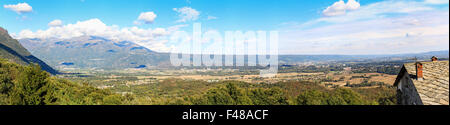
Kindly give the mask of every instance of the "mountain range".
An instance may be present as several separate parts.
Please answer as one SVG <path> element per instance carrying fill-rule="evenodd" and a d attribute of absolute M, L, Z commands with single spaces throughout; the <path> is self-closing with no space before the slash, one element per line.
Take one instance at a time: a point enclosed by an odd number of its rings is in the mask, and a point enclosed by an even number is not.
<path fill-rule="evenodd" d="M 14 39 L 7 33 L 9 32 L 1 27 L 0 28 L 0 57 L 19 64 L 26 65 L 32 63 L 38 64 L 44 70 L 52 74 L 56 74 L 59 72 L 48 65 L 43 61 L 33 55 L 15 39 Z"/>
<path fill-rule="evenodd" d="M 167 53 L 162 53 L 153 51 L 145 47 L 139 45 L 131 41 L 124 41 L 110 40 L 105 38 L 94 36 L 82 36 L 68 39 L 58 39 L 54 38 L 46 39 L 20 39 L 19 42 L 26 48 L 31 51 L 32 54 L 45 61 L 51 66 L 61 70 L 70 69 L 116 69 L 139 68 L 152 68 L 171 67 L 170 60 L 170 55 Z M 410 59 L 415 57 L 418 59 L 426 60 L 434 56 L 442 58 L 449 58 L 449 53 L 448 49 L 443 51 L 437 51 L 422 53 L 399 54 L 387 55 L 279 55 L 279 64 L 289 64 L 325 62 L 354 61 L 381 61 L 404 60 Z"/>
<path fill-rule="evenodd" d="M 157 66 L 169 65 L 169 56 L 165 53 L 158 53 L 129 41 L 116 41 L 94 36 L 83 36 L 67 39 L 20 39 L 19 41 L 29 50 L 38 57 L 48 62 L 48 64 L 59 69 L 83 68 L 98 69 L 113 69 L 136 68 L 143 68 Z"/>

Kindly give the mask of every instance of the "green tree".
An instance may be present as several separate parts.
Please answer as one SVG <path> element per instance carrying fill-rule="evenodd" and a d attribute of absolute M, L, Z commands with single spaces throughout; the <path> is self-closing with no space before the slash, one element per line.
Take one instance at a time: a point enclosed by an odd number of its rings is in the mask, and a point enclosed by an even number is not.
<path fill-rule="evenodd" d="M 259 89 L 254 89 L 250 91 L 248 95 L 249 97 L 252 101 L 254 105 L 286 105 L 288 104 L 287 99 L 281 89 L 279 88 L 264 89 L 258 88 Z"/>
<path fill-rule="evenodd" d="M 365 103 L 362 98 L 362 97 L 359 93 L 355 92 L 354 91 L 350 89 L 338 88 L 332 94 L 332 96 L 335 96 L 336 98 L 333 103 L 339 105 L 361 105 L 365 104 Z"/>
<path fill-rule="evenodd" d="M 48 81 L 49 74 L 45 71 L 41 71 L 40 67 L 37 65 L 32 64 L 32 65 L 24 67 L 23 70 L 18 77 L 11 93 L 11 103 L 17 105 L 42 105 L 46 104 L 46 98 L 48 93 L 49 93 L 48 89 L 50 88 Z"/>
<path fill-rule="evenodd" d="M 5 70 L 4 72 L 3 69 L 0 69 L 0 94 L 8 94 L 8 93 L 12 88 L 14 84 L 13 85 L 13 81 L 9 74 L 9 72 L 8 74 Z"/>
<path fill-rule="evenodd" d="M 300 94 L 297 98 L 297 104 L 300 105 L 328 105 L 328 101 L 329 95 L 326 93 L 320 91 L 314 90 L 309 90 Z"/>
<path fill-rule="evenodd" d="M 372 102 L 363 100 L 362 96 L 358 93 L 350 89 L 347 89 L 339 88 L 329 92 L 323 92 L 316 90 L 309 90 L 302 93 L 297 97 L 297 104 L 302 105 L 356 105 L 373 104 Z"/>
<path fill-rule="evenodd" d="M 396 105 L 397 101 L 396 95 L 394 94 L 391 95 L 385 94 L 381 95 L 380 95 L 377 100 L 377 103 L 380 105 Z"/>
<path fill-rule="evenodd" d="M 108 95 L 110 96 L 105 96 L 107 97 L 103 98 L 103 104 L 106 105 L 118 105 L 122 104 L 123 100 L 122 96 L 118 95 Z"/>
<path fill-rule="evenodd" d="M 207 104 L 218 105 L 233 105 L 237 103 L 235 101 L 228 92 L 227 94 L 227 90 L 224 88 L 216 88 L 207 92 L 206 97 L 206 102 Z"/>
<path fill-rule="evenodd" d="M 245 94 L 245 92 L 234 83 L 227 83 L 225 87 L 221 87 L 210 90 L 206 93 L 207 104 L 218 105 L 251 105 L 253 104 L 251 99 Z"/>
<path fill-rule="evenodd" d="M 123 97 L 108 90 L 103 90 L 95 88 L 86 84 L 82 84 L 71 82 L 67 80 L 54 77 L 50 77 L 50 74 L 44 71 L 37 65 L 32 64 L 28 66 L 24 66 L 4 60 L 0 58 L 0 105 L 8 104 L 17 105 L 54 105 L 52 104 L 61 105 L 78 105 L 82 104 L 84 105 L 107 104 L 124 104 L 125 100 L 129 102 L 134 99 L 134 97 L 128 96 Z"/>

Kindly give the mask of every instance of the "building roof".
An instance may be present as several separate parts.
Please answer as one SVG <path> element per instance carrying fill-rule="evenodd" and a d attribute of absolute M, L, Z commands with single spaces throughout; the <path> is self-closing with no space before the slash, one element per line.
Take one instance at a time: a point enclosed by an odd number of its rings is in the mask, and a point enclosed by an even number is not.
<path fill-rule="evenodd" d="M 437 61 L 433 62 L 421 62 L 423 65 L 423 80 L 416 80 L 416 70 L 415 63 L 408 63 L 404 64 L 404 68 L 409 75 L 414 84 L 414 85 L 418 92 L 422 101 L 426 105 L 449 105 L 449 61 Z"/>

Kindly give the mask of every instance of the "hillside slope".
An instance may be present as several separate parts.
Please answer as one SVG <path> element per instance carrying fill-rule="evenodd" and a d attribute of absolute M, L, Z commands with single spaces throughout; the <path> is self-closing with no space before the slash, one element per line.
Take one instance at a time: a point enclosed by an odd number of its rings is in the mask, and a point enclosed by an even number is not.
<path fill-rule="evenodd" d="M 24 65 L 32 63 L 35 63 L 39 65 L 44 70 L 52 74 L 57 74 L 58 72 L 41 60 L 32 55 L 29 51 L 25 48 L 16 40 L 11 37 L 6 30 L 1 27 L 0 28 L 0 58 L 4 58 L 17 63 L 20 64 Z"/>
<path fill-rule="evenodd" d="M 77 83 L 55 77 L 56 76 L 50 76 L 49 73 L 42 70 L 34 64 L 30 65 L 22 65 L 0 58 L 0 105 L 102 105 L 100 104 L 109 105 L 117 105 L 127 101 L 125 97 L 105 89 L 98 89 L 86 84 Z"/>

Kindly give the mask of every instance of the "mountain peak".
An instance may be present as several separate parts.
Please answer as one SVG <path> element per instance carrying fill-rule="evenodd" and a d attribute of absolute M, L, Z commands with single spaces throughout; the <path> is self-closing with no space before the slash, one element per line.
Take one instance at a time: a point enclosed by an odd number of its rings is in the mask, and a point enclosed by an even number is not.
<path fill-rule="evenodd" d="M 8 34 L 8 31 L 2 27 L 0 27 L 0 33 L 3 34 Z"/>

